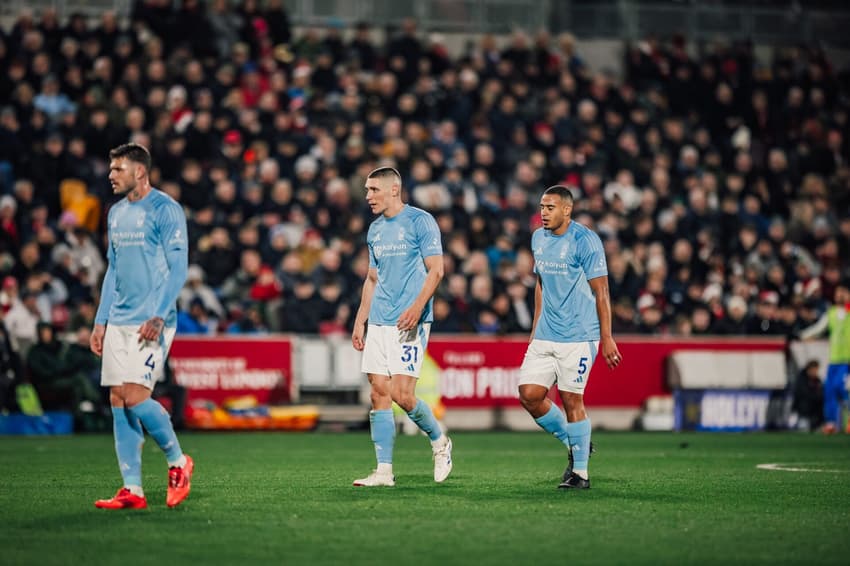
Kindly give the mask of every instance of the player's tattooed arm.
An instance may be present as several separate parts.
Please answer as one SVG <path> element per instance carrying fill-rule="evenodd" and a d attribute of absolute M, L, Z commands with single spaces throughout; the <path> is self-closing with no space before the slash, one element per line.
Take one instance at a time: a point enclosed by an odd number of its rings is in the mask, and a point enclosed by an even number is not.
<path fill-rule="evenodd" d="M 164 327 L 164 320 L 159 317 L 153 317 L 142 324 L 139 329 L 139 342 L 146 341 L 151 341 L 158 340 L 161 333 Z"/>

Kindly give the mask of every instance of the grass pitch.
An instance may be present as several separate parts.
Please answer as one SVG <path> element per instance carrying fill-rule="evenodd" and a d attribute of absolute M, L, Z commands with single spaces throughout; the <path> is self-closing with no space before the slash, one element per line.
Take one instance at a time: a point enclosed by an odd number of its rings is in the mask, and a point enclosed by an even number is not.
<path fill-rule="evenodd" d="M 194 564 L 749 564 L 847 564 L 850 549 L 850 437 L 793 434 L 755 434 L 747 435 L 595 433 L 596 452 L 591 461 L 592 490 L 574 493 L 555 489 L 566 460 L 565 449 L 545 433 L 454 433 L 454 474 L 442 485 L 433 484 L 429 445 L 424 437 L 398 437 L 395 452 L 396 488 L 352 488 L 351 481 L 368 473 L 375 463 L 368 432 L 343 434 L 181 434 L 184 450 L 196 459 L 192 496 L 177 509 L 165 508 L 166 462 L 150 437 L 144 448 L 144 479 L 149 508 L 143 511 L 106 511 L 93 508 L 94 499 L 111 496 L 120 485 L 111 436 L 0 438 L 0 564 Z M 799 471 L 759 469 L 759 464 L 776 464 Z"/>

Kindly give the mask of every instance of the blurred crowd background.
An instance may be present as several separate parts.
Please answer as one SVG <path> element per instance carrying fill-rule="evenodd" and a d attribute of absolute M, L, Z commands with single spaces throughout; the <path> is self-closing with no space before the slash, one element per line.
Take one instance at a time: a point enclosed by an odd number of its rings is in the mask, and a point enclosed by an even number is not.
<path fill-rule="evenodd" d="M 557 183 L 571 187 L 577 199 L 573 218 L 601 233 L 608 253 L 615 332 L 689 336 L 706 334 L 793 335 L 819 318 L 850 266 L 849 75 L 834 68 L 821 50 L 806 46 L 776 49 L 770 62 L 758 62 L 749 42 L 717 43 L 693 55 L 686 37 L 650 38 L 624 46 L 624 77 L 589 68 L 574 36 L 517 31 L 506 39 L 484 34 L 459 55 L 451 56 L 443 38 L 407 20 L 381 42 L 368 24 L 293 29 L 282 1 L 138 0 L 126 25 L 108 11 L 96 23 L 77 13 L 60 22 L 55 12 L 23 13 L 0 36 L 0 299 L 5 350 L 23 358 L 53 330 L 85 350 L 105 268 L 105 214 L 114 199 L 107 181 L 108 150 L 129 140 L 148 146 L 153 156 L 152 183 L 185 206 L 191 241 L 189 280 L 180 297 L 179 333 L 284 333 L 349 334 L 368 264 L 365 235 L 371 215 L 364 202 L 364 176 L 376 166 L 391 165 L 402 171 L 407 202 L 434 213 L 444 237 L 446 276 L 436 296 L 434 332 L 526 333 L 532 325 L 534 278 L 529 234 L 539 226 L 538 203 L 543 189 Z"/>

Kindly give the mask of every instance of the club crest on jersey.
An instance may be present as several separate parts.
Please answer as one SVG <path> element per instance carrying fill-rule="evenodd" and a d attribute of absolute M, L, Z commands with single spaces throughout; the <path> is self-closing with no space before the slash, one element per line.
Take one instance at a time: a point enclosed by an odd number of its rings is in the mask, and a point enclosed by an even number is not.
<path fill-rule="evenodd" d="M 534 253 L 535 256 L 542 255 L 543 251 L 542 245 L 541 247 L 536 248 L 533 253 Z"/>
<path fill-rule="evenodd" d="M 136 220 L 136 226 L 141 228 L 144 224 L 146 219 L 146 213 L 145 211 L 141 211 L 141 212 Z"/>
<path fill-rule="evenodd" d="M 561 250 L 559 256 L 563 261 L 567 255 L 569 251 L 569 242 L 565 242 Z"/>
<path fill-rule="evenodd" d="M 405 232 L 404 228 L 401 228 L 399 232 L 398 239 L 399 240 L 404 240 L 405 238 Z"/>

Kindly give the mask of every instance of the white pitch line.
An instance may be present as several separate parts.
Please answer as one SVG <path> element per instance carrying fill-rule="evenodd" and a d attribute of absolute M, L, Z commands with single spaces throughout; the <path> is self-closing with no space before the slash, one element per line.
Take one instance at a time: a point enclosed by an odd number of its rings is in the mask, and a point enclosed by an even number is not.
<path fill-rule="evenodd" d="M 779 463 L 766 463 L 756 465 L 757 469 L 776 471 L 801 472 L 837 473 L 845 473 L 850 472 L 850 470 L 823 469 L 815 468 L 791 467 L 793 466 Z"/>

